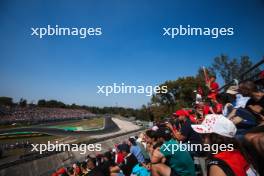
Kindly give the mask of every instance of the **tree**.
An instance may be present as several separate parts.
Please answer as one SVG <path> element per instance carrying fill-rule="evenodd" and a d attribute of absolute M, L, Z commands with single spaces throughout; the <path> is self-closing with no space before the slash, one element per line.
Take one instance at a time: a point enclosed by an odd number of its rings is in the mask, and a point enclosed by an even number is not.
<path fill-rule="evenodd" d="M 193 92 L 195 89 L 196 91 L 198 87 L 205 86 L 205 82 L 202 82 L 200 77 L 196 76 L 198 77 L 188 76 L 190 77 L 183 77 L 173 81 L 167 81 L 163 84 L 159 86 L 163 86 L 166 85 L 167 87 L 168 92 L 165 94 L 162 93 L 158 94 L 152 96 L 151 101 L 151 111 L 153 114 L 155 119 L 159 119 L 170 115 L 177 109 L 188 107 L 191 107 L 193 102 L 194 102 L 195 96 Z"/>
<path fill-rule="evenodd" d="M 9 97 L 0 97 L 0 105 L 7 106 L 12 106 L 13 104 L 13 99 Z"/>
<path fill-rule="evenodd" d="M 27 105 L 27 100 L 22 98 L 21 98 L 19 102 L 19 106 L 22 107 L 26 107 Z"/>
<path fill-rule="evenodd" d="M 235 79 L 243 79 L 243 80 L 252 76 L 259 72 L 259 69 L 257 69 L 251 72 L 243 78 L 240 78 L 240 75 L 245 72 L 254 65 L 248 56 L 242 56 L 239 61 L 237 58 L 231 59 L 229 57 L 225 55 L 221 55 L 221 56 L 215 58 L 211 68 L 213 70 L 217 73 L 220 74 L 226 84 L 234 80 Z"/>
<path fill-rule="evenodd" d="M 40 107 L 45 107 L 46 105 L 46 100 L 42 99 L 38 100 L 37 106 L 38 105 Z"/>

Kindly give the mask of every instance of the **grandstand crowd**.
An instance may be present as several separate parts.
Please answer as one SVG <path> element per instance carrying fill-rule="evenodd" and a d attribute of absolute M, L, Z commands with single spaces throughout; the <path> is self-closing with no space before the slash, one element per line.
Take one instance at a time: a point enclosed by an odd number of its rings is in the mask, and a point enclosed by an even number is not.
<path fill-rule="evenodd" d="M 78 119 L 91 116 L 91 114 L 89 111 L 81 109 L 76 109 L 56 108 L 36 107 L 13 107 L 1 115 L 0 122 L 0 124 L 7 124 L 31 122 L 39 123 L 40 122 L 47 122 L 52 121 L 67 120 Z"/>
<path fill-rule="evenodd" d="M 73 166 L 60 168 L 51 175 L 56 176 L 151 176 L 192 176 L 197 175 L 220 176 L 249 176 L 264 175 L 264 100 L 263 81 L 258 85 L 251 81 L 244 81 L 235 85 L 231 85 L 224 93 L 219 93 L 219 87 L 215 76 L 211 76 L 206 83 L 210 93 L 206 95 L 200 90 L 195 91 L 196 97 L 193 109 L 179 109 L 168 118 L 161 121 L 156 121 L 153 126 L 136 136 L 132 136 L 126 141 L 115 145 L 112 149 L 105 153 L 93 156 L 88 155 L 85 161 L 73 163 Z M 193 150 L 175 150 L 176 146 L 184 145 L 185 144 L 196 144 L 204 146 L 207 144 L 211 146 L 215 145 L 220 146 L 229 146 L 228 148 L 223 147 L 216 151 L 211 148 L 205 151 L 204 147 Z"/>

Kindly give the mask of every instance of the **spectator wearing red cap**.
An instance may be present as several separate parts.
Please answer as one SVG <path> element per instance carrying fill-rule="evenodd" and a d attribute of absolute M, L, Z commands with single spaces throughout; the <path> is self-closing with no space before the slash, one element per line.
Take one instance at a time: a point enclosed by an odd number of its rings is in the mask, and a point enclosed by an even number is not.
<path fill-rule="evenodd" d="M 177 150 L 173 150 L 172 147 L 180 145 L 179 144 L 173 137 L 172 139 L 171 132 L 168 128 L 164 128 L 159 128 L 157 131 L 157 137 L 158 143 L 162 143 L 162 145 L 154 150 L 150 157 L 151 159 L 152 166 L 151 170 L 152 172 L 152 176 L 180 176 L 178 175 L 185 176 L 194 176 L 195 174 L 195 170 L 193 161 L 190 155 L 187 151 Z"/>
<path fill-rule="evenodd" d="M 172 124 L 168 123 L 167 126 L 173 133 L 173 136 L 179 141 L 183 141 L 181 142 L 186 143 L 188 142 L 191 144 L 201 144 L 202 142 L 202 140 L 199 134 L 194 131 L 191 126 L 191 122 L 189 118 L 188 119 L 189 112 L 185 110 L 181 109 L 183 110 L 179 110 L 174 113 L 177 117 L 177 119 L 179 123 L 177 124 L 179 130 L 175 129 Z M 202 154 L 199 152 L 190 153 L 193 155 L 196 156 Z"/>

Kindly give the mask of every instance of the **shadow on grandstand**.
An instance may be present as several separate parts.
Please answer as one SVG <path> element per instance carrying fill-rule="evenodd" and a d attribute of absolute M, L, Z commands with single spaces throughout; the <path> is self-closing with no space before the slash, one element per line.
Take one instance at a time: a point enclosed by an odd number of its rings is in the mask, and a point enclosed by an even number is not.
<path fill-rule="evenodd" d="M 18 129 L 2 130 L 1 133 L 5 132 L 6 133 L 10 133 L 28 131 L 35 132 L 40 132 L 52 134 L 56 134 L 73 135 L 71 134 L 78 135 L 83 134 L 87 135 L 92 135 L 97 134 L 95 135 L 102 134 L 106 134 L 116 132 L 120 130 L 117 124 L 113 121 L 111 117 L 105 117 L 104 126 L 104 127 L 98 130 L 88 131 L 67 131 L 59 129 L 39 128 L 24 128 Z M 49 152 L 51 151 L 46 151 L 41 154 L 38 152 L 33 152 L 23 155 L 22 154 L 18 160 L 6 163 L 0 165 L 0 170 L 17 165 L 23 163 L 47 157 L 55 154 L 62 153 L 57 151 Z M 109 137 L 103 137 L 99 139 L 90 139 L 90 140 L 86 142 L 82 142 L 82 144 L 90 144 L 109 139 Z M 114 135 L 114 136 L 118 136 L 121 134 L 116 134 L 118 135 Z M 50 130 L 48 131 L 45 130 Z"/>

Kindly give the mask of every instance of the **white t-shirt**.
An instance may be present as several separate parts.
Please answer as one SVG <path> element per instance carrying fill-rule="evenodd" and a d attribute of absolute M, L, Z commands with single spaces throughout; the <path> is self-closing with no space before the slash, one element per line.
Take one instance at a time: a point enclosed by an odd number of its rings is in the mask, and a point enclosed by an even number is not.
<path fill-rule="evenodd" d="M 234 107 L 235 108 L 241 108 L 239 107 L 245 108 L 246 105 L 248 100 L 251 98 L 249 97 L 244 97 L 240 94 L 237 94 L 236 97 L 236 103 Z"/>

